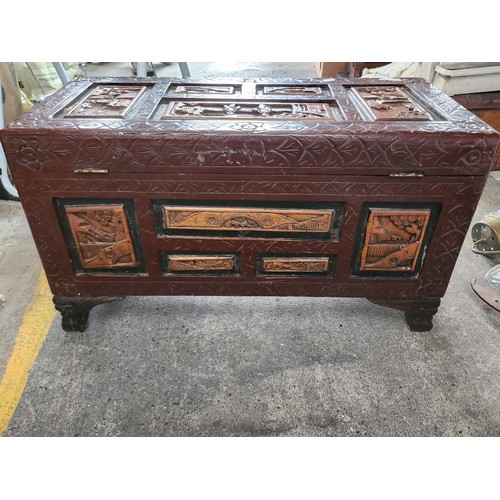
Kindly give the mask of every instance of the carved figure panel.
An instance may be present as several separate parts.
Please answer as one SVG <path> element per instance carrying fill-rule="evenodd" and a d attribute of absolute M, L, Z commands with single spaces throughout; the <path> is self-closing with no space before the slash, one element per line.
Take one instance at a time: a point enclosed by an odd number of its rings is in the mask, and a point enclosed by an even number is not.
<path fill-rule="evenodd" d="M 333 112 L 327 103 L 305 102 L 257 102 L 221 101 L 217 102 L 203 101 L 184 101 L 172 100 L 168 104 L 166 109 L 161 119 L 178 118 L 197 118 L 254 119 L 275 119 L 298 120 L 310 119 L 319 120 L 334 120 Z"/>
<path fill-rule="evenodd" d="M 65 208 L 76 249 L 80 258 L 82 267 L 86 269 L 104 269 L 124 267 L 133 267 L 137 265 L 137 261 L 123 205 L 106 205 L 94 206 L 69 206 Z"/>
<path fill-rule="evenodd" d="M 236 267 L 235 256 L 233 255 L 167 255 L 167 268 L 169 272 L 201 272 L 234 271 Z"/>
<path fill-rule="evenodd" d="M 400 86 L 367 86 L 365 87 L 353 87 L 352 89 L 363 101 L 368 108 L 374 119 L 379 120 L 432 120 L 432 116 L 428 113 L 412 99 L 408 95 Z"/>
<path fill-rule="evenodd" d="M 371 209 L 366 229 L 365 239 L 361 257 L 360 271 L 397 271 L 406 272 L 415 270 L 422 243 L 431 213 L 430 209 L 412 210 L 403 210 Z"/>
<path fill-rule="evenodd" d="M 111 118 L 118 118 L 123 117 L 132 105 L 146 90 L 146 86 L 105 85 L 98 85 L 81 101 L 64 116 L 67 117 L 88 117 Z"/>
<path fill-rule="evenodd" d="M 212 208 L 188 207 L 183 206 L 164 207 L 165 229 L 216 231 L 226 231 L 289 232 L 327 233 L 331 230 L 334 210 L 305 210 L 283 209 L 266 209 Z"/>
<path fill-rule="evenodd" d="M 285 274 L 290 273 L 311 273 L 324 274 L 330 271 L 330 258 L 326 256 L 312 257 L 304 257 L 263 257 L 261 263 L 261 272 L 266 273 L 281 273 Z"/>

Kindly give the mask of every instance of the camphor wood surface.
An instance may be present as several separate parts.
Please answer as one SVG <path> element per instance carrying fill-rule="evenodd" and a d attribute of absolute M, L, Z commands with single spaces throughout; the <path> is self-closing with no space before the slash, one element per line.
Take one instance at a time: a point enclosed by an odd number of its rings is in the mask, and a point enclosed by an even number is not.
<path fill-rule="evenodd" d="M 170 272 L 177 272 L 230 271 L 235 269 L 235 260 L 234 256 L 217 256 L 195 255 L 171 255 L 167 257 L 168 263 L 168 268 Z"/>
<path fill-rule="evenodd" d="M 89 269 L 94 268 L 98 269 L 135 266 L 137 262 L 129 231 L 126 217 L 123 206 L 109 205 L 93 206 L 71 206 L 65 208 L 75 245 L 81 260 L 82 267 Z"/>
<path fill-rule="evenodd" d="M 414 271 L 430 216 L 430 210 L 402 210 L 372 209 L 370 213 L 366 231 L 365 243 L 362 252 L 360 270 L 379 270 Z"/>
<path fill-rule="evenodd" d="M 321 257 L 263 257 L 262 262 L 262 272 L 267 273 L 325 273 L 329 270 L 330 258 L 323 256 Z"/>
<path fill-rule="evenodd" d="M 331 230 L 333 212 L 325 210 L 292 210 L 260 209 L 216 208 L 186 207 L 165 207 L 165 223 L 166 229 L 182 229 L 215 231 L 219 230 L 232 231 L 256 231 L 326 233 Z"/>

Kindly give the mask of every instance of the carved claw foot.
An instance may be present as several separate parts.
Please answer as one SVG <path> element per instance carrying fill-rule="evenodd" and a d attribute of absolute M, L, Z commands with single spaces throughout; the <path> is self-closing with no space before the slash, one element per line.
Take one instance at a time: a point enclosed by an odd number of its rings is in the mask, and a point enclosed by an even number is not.
<path fill-rule="evenodd" d="M 376 304 L 404 311 L 406 319 L 411 331 L 418 332 L 422 332 L 431 330 L 433 326 L 432 319 L 437 312 L 440 304 L 440 299 L 422 299 L 418 300 L 408 299 L 368 299 L 372 302 Z"/>
<path fill-rule="evenodd" d="M 92 308 L 101 304 L 122 300 L 125 297 L 68 297 L 54 296 L 53 301 L 56 309 L 61 313 L 62 319 L 62 327 L 65 332 L 84 332 L 88 324 L 89 313 Z"/>

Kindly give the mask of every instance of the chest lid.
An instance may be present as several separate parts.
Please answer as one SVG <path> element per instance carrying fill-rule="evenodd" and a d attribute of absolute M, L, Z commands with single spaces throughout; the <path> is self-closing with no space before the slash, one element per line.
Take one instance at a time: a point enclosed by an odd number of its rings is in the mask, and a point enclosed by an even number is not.
<path fill-rule="evenodd" d="M 383 175 L 387 174 L 464 175 L 484 175 L 491 167 L 500 137 L 498 133 L 452 99 L 421 79 L 388 80 L 368 79 L 309 79 L 305 80 L 241 79 L 81 78 L 71 82 L 0 132 L 9 163 L 13 170 L 27 168 L 34 172 L 68 172 L 95 168 L 103 171 L 137 173 L 176 172 L 232 174 L 324 175 L 335 174 Z"/>

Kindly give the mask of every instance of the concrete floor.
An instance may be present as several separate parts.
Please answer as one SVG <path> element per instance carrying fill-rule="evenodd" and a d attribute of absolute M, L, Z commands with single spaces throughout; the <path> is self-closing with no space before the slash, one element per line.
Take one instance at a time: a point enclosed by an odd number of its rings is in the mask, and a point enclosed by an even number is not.
<path fill-rule="evenodd" d="M 57 315 L 36 361 L 22 397 L 5 436 L 500 436 L 500 314 L 480 301 L 468 286 L 471 278 L 480 278 L 499 261 L 472 253 L 470 235 L 465 241 L 448 290 L 429 333 L 410 333 L 401 312 L 379 307 L 363 299 L 306 298 L 130 297 L 121 302 L 99 306 L 92 311 L 87 332 L 64 334 Z M 41 266 L 19 203 L 0 200 L 0 294 L 6 299 L 0 307 L 0 375 L 4 370 Z M 497 172 L 491 174 L 472 223 L 500 207 L 500 177 Z M 277 62 L 265 76 L 314 76 L 312 62 L 298 68 Z M 127 65 L 92 65 L 92 75 L 132 71 Z M 209 71 L 196 66 L 190 63 L 193 76 Z M 164 68 L 175 73 L 178 65 L 172 63 Z M 248 69 L 253 75 L 258 63 L 250 63 Z"/>
<path fill-rule="evenodd" d="M 21 324 L 24 312 L 31 298 L 34 286 L 41 270 L 41 263 L 20 203 L 15 201 L 0 200 L 0 380 L 3 375 L 15 341 L 17 333 Z"/>

